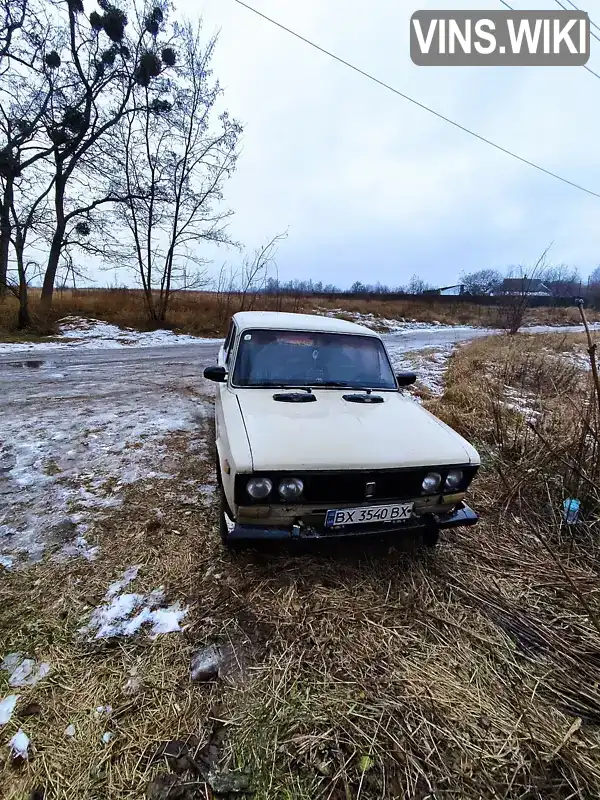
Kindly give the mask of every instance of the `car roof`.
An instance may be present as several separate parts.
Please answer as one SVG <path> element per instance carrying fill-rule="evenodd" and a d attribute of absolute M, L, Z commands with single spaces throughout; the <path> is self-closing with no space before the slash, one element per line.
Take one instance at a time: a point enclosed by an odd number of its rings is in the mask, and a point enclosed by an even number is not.
<path fill-rule="evenodd" d="M 368 335 L 376 338 L 380 338 L 378 333 L 366 327 L 346 320 L 317 315 L 283 312 L 256 311 L 234 313 L 233 318 L 237 325 L 239 330 L 256 329 L 270 329 L 340 333 Z"/>

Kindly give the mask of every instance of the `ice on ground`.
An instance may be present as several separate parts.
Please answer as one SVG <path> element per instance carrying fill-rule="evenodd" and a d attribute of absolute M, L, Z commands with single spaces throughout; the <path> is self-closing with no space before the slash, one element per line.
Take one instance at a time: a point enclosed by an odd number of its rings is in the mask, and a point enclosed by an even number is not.
<path fill-rule="evenodd" d="M 26 658 L 22 659 L 20 654 L 10 654 L 3 662 L 1 666 L 2 669 L 11 673 L 8 680 L 9 686 L 14 687 L 33 687 L 50 673 L 50 665 L 44 661 L 38 665 L 34 659 Z M 18 656 L 17 660 L 11 657 Z"/>
<path fill-rule="evenodd" d="M 102 737 L 102 742 L 106 744 L 108 744 L 111 740 L 113 738 L 113 734 L 110 732 L 105 732 Z"/>
<path fill-rule="evenodd" d="M 117 594 L 136 577 L 139 567 L 130 567 L 124 574 L 121 579 L 110 586 L 104 598 L 104 603 L 93 611 L 89 622 L 78 631 L 85 635 L 91 635 L 95 639 L 105 639 L 120 636 L 131 636 L 137 633 L 144 627 L 149 628 L 152 637 L 181 630 L 180 622 L 187 613 L 187 609 L 182 609 L 179 602 L 164 608 L 165 597 L 162 587 L 147 594 L 135 593 Z"/>
<path fill-rule="evenodd" d="M 30 742 L 29 738 L 22 729 L 19 729 L 17 733 L 13 736 L 9 742 L 12 758 L 20 758 L 24 760 L 28 760 L 28 750 Z"/>
<path fill-rule="evenodd" d="M 127 372 L 119 378 L 100 372 L 92 384 L 86 375 L 73 375 L 72 395 L 57 396 L 51 388 L 37 397 L 24 395 L 14 386 L 14 397 L 8 396 L 0 410 L 0 562 L 4 568 L 12 568 L 16 559 L 27 562 L 39 560 L 49 545 L 55 548 L 59 559 L 78 557 L 93 561 L 98 551 L 89 535 L 89 525 L 121 503 L 124 487 L 140 480 L 160 480 L 172 476 L 167 436 L 177 432 L 197 430 L 210 413 L 206 397 L 196 396 L 180 383 L 174 386 L 161 374 L 152 374 L 130 386 Z"/>
<path fill-rule="evenodd" d="M 222 338 L 214 339 L 174 333 L 168 330 L 159 330 L 144 332 L 137 331 L 130 328 L 122 328 L 102 321 L 74 316 L 69 316 L 58 321 L 59 335 L 51 341 L 41 342 L 0 343 L 0 353 L 27 351 L 43 352 L 67 348 L 72 349 L 119 349 L 132 347 L 143 348 L 150 347 L 189 344 L 204 342 L 223 342 Z"/>
<path fill-rule="evenodd" d="M 76 732 L 75 727 L 73 724 L 69 724 L 71 725 L 68 725 L 64 732 L 64 735 L 71 738 L 74 737 Z"/>
<path fill-rule="evenodd" d="M 65 544 L 60 551 L 55 557 L 56 560 L 61 560 L 79 557 L 91 561 L 95 560 L 99 551 L 99 547 L 95 546 L 91 546 L 83 536 L 78 535 L 73 542 Z"/>
<path fill-rule="evenodd" d="M 19 695 L 9 695 L 0 701 L 0 725 L 7 724 L 10 720 L 12 714 L 16 705 Z"/>
<path fill-rule="evenodd" d="M 408 387 L 409 391 L 413 390 L 425 389 L 430 395 L 441 396 L 444 390 L 444 380 L 450 357 L 455 349 L 455 345 L 445 345 L 435 348 L 430 348 L 419 351 L 405 351 L 401 344 L 392 343 L 386 345 L 394 370 L 399 371 L 403 370 L 414 371 L 417 375 L 417 381 L 414 387 Z"/>

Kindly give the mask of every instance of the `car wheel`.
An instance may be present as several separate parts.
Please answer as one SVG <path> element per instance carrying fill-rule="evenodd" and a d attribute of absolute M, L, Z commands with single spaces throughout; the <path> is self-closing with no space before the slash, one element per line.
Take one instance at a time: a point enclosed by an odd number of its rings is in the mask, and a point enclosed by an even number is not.
<path fill-rule="evenodd" d="M 228 506 L 224 491 L 221 483 L 219 482 L 218 490 L 219 494 L 219 509 L 218 513 L 219 517 L 219 532 L 222 544 L 230 549 L 234 549 L 237 543 L 233 542 L 230 537 L 228 525 L 226 517 L 233 521 L 233 516 Z"/>
<path fill-rule="evenodd" d="M 435 548 L 438 542 L 439 538 L 439 527 L 432 525 L 424 529 L 423 536 L 423 543 L 425 547 L 430 548 Z"/>

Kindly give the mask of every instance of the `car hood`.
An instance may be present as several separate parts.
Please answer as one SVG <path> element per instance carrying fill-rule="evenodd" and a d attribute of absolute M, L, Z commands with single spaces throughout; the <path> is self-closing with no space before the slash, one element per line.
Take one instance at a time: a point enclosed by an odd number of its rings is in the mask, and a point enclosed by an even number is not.
<path fill-rule="evenodd" d="M 318 401 L 309 403 L 284 403 L 273 400 L 273 389 L 237 389 L 238 402 L 248 436 L 254 471 L 273 470 L 381 469 L 416 466 L 479 463 L 479 457 L 475 449 L 462 437 L 411 399 L 398 392 L 381 392 L 385 402 L 373 404 L 348 402 L 341 396 L 351 390 L 314 390 Z"/>

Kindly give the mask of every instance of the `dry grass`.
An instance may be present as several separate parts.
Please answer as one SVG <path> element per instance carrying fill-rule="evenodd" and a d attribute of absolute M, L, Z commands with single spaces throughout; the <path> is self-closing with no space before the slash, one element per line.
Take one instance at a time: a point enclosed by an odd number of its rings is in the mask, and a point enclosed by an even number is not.
<path fill-rule="evenodd" d="M 416 297 L 412 300 L 386 301 L 374 297 L 366 300 L 357 298 L 328 299 L 309 297 L 277 297 L 260 295 L 254 300 L 252 307 L 256 310 L 277 310 L 312 313 L 317 308 L 331 311 L 339 308 L 340 315 L 356 313 L 369 314 L 386 319 L 452 324 L 463 324 L 495 327 L 497 314 L 494 308 L 471 303 L 455 302 L 450 303 Z M 136 290 L 120 289 L 71 291 L 57 291 L 50 320 L 42 320 L 39 315 L 39 291 L 31 290 L 31 312 L 38 331 L 51 334 L 55 321 L 67 315 L 75 315 L 103 320 L 115 324 L 141 330 L 153 327 L 148 321 L 142 293 Z M 230 315 L 241 309 L 241 300 L 238 296 L 220 297 L 213 293 L 189 291 L 175 294 L 172 299 L 167 322 L 160 325 L 179 332 L 207 336 L 225 335 Z M 577 308 L 539 308 L 526 311 L 525 324 L 576 324 L 580 322 Z M 0 302 L 0 338 L 5 340 L 28 340 L 16 331 L 17 311 L 16 300 L 11 296 Z M 590 321 L 600 320 L 600 314 L 591 311 Z M 248 297 L 245 302 L 248 308 Z"/>
<path fill-rule="evenodd" d="M 0 652 L 19 650 L 51 662 L 54 673 L 36 687 L 24 691 L 18 710 L 29 701 L 41 704 L 41 716 L 14 720 L 0 733 L 3 744 L 21 724 L 32 738 L 32 762 L 16 770 L 5 761 L 0 780 L 6 797 L 15 800 L 42 786 L 48 798 L 140 798 L 155 772 L 168 770 L 166 763 L 152 765 L 149 758 L 160 741 L 197 736 L 199 748 L 214 736 L 214 718 L 222 722 L 219 765 L 250 770 L 257 798 L 372 800 L 379 798 L 592 798 L 600 795 L 600 629 L 599 547 L 591 525 L 571 536 L 559 527 L 554 500 L 539 501 L 549 472 L 514 490 L 528 468 L 521 457 L 500 448 L 483 392 L 493 374 L 498 385 L 508 377 L 525 391 L 544 385 L 549 407 L 559 399 L 542 374 L 548 355 L 562 351 L 555 337 L 481 340 L 459 350 L 450 369 L 446 398 L 431 404 L 461 428 L 473 432 L 488 462 L 472 492 L 473 504 L 484 516 L 477 528 L 447 534 L 436 553 L 378 543 L 313 551 L 273 550 L 226 555 L 217 543 L 215 507 L 184 505 L 177 490 L 182 480 L 203 470 L 202 480 L 211 480 L 209 465 L 198 460 L 183 437 L 173 440 L 173 482 L 136 484 L 117 513 L 98 526 L 94 534 L 101 549 L 97 562 L 49 562 L 4 575 L 0 590 Z M 179 599 L 190 607 L 187 631 L 157 638 L 120 639 L 113 647 L 90 645 L 76 636 L 83 617 L 127 566 L 142 563 L 139 579 L 147 590 L 164 584 L 169 601 Z M 193 649 L 217 638 L 243 647 L 248 664 L 244 677 L 192 685 L 187 674 Z M 185 799 L 211 797 L 202 777 L 190 772 Z M 120 693 L 133 667 L 143 683 L 134 699 Z M 110 723 L 94 719 L 93 708 L 109 703 L 115 708 Z M 564 396 L 579 392 L 578 372 L 560 389 Z M 165 514 L 159 529 L 145 524 L 159 509 Z M 73 741 L 62 736 L 71 721 L 78 730 Z M 100 741 L 105 729 L 116 734 L 107 746 Z M 539 371 L 530 370 L 538 355 Z"/>

